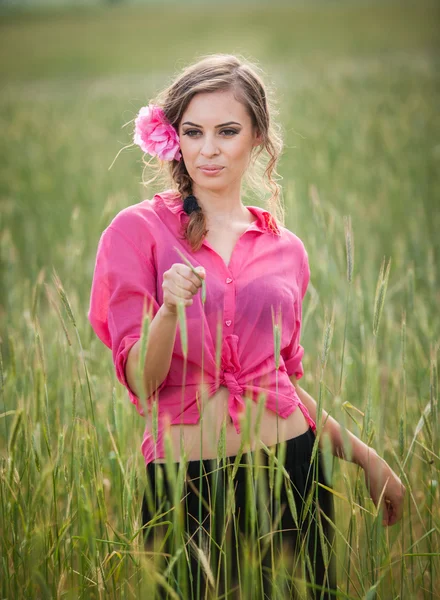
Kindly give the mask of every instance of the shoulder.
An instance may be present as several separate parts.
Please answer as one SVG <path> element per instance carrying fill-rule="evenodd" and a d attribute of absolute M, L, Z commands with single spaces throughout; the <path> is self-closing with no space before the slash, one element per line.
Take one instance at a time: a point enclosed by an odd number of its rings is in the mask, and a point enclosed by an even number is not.
<path fill-rule="evenodd" d="M 152 200 L 146 199 L 138 203 L 125 207 L 116 214 L 111 221 L 108 226 L 114 229 L 131 234 L 139 229 L 144 229 L 157 223 L 158 219 L 158 215 L 155 209 L 155 203 L 154 198 Z"/>
<path fill-rule="evenodd" d="M 278 226 L 284 238 L 288 242 L 289 256 L 292 260 L 293 268 L 297 274 L 297 280 L 298 286 L 301 291 L 301 296 L 304 297 L 306 291 L 310 280 L 310 269 L 308 255 L 305 245 L 302 239 L 284 226 Z"/>
<path fill-rule="evenodd" d="M 160 232 L 167 220 L 167 212 L 162 210 L 163 202 L 162 193 L 154 195 L 152 199 L 145 199 L 140 202 L 126 207 L 119 211 L 112 219 L 104 231 L 103 235 L 110 235 L 114 232 L 119 232 L 119 237 L 123 237 L 136 247 L 142 251 L 147 246 L 155 245 Z"/>
<path fill-rule="evenodd" d="M 281 233 L 281 237 L 288 243 L 292 250 L 296 255 L 303 260 L 307 257 L 307 253 L 305 245 L 302 239 L 289 229 L 282 225 L 278 225 L 279 229 Z"/>

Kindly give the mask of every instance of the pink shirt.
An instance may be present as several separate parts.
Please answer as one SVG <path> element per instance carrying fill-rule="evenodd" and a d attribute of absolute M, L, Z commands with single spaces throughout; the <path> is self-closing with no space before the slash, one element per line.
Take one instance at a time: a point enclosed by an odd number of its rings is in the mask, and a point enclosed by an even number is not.
<path fill-rule="evenodd" d="M 286 419 L 298 406 L 314 431 L 316 426 L 288 377 L 294 373 L 298 379 L 303 376 L 302 358 L 304 351 L 299 342 L 303 299 L 310 277 L 307 255 L 302 241 L 286 228 L 277 225 L 267 210 L 253 206 L 246 207 L 256 218 L 237 241 L 228 266 L 206 240 L 197 252 L 192 252 L 188 242 L 182 239 L 181 227 L 189 218 L 183 210 L 183 203 L 176 191 L 168 190 L 119 212 L 102 234 L 99 242 L 92 285 L 88 318 L 97 336 L 111 349 L 117 378 L 127 389 L 130 398 L 141 415 L 145 414 L 140 400 L 129 387 L 125 374 L 125 367 L 129 349 L 140 338 L 144 299 L 154 316 L 163 302 L 162 275 L 175 263 L 183 262 L 173 246 L 178 247 L 194 267 L 200 265 L 206 269 L 206 302 L 202 305 L 201 290 L 193 297 L 193 305 L 186 307 L 188 351 L 185 385 L 182 392 L 184 361 L 179 324 L 177 329 L 170 370 L 164 381 L 148 400 L 149 407 L 154 396 L 158 398 L 159 427 L 156 445 L 151 431 L 145 428 L 142 449 L 146 464 L 164 455 L 163 438 L 165 414 L 172 424 L 198 422 L 200 416 L 198 406 L 202 376 L 210 398 L 221 385 L 229 389 L 229 412 L 237 432 L 241 432 L 237 415 L 244 408 L 243 393 L 248 393 L 256 403 L 260 393 L 266 394 L 266 407 Z M 279 367 L 277 386 L 273 325 L 273 315 L 281 326 Z M 216 344 L 221 352 L 220 369 L 216 368 Z"/>

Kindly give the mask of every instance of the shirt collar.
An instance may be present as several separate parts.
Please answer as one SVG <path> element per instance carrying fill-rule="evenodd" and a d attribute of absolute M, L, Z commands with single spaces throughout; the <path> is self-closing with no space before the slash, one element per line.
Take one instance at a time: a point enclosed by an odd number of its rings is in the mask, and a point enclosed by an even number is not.
<path fill-rule="evenodd" d="M 275 235 L 280 236 L 281 232 L 274 218 L 269 211 L 259 207 L 253 206 L 247 206 L 248 210 L 257 217 L 257 220 L 252 224 L 251 229 L 256 229 L 262 232 L 267 232 Z M 183 203 L 180 194 L 176 191 L 170 189 L 155 195 L 155 198 L 160 198 L 168 209 L 179 217 L 180 221 L 189 218 L 183 208 Z"/>

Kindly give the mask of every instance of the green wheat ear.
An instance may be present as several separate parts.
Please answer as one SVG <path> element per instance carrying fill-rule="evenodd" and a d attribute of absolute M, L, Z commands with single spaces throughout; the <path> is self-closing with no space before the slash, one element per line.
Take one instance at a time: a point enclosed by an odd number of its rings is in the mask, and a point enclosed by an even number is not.
<path fill-rule="evenodd" d="M 346 245 L 347 265 L 347 279 L 350 284 L 353 278 L 354 254 L 354 245 L 352 227 L 351 220 L 351 216 L 344 216 L 344 224 Z"/>
<path fill-rule="evenodd" d="M 0 394 L 2 394 L 4 389 L 5 383 L 5 376 L 3 364 L 3 360 L 1 346 L 0 344 Z"/>
<path fill-rule="evenodd" d="M 181 340 L 182 351 L 186 360 L 188 351 L 188 342 L 187 325 L 186 320 L 185 307 L 183 302 L 179 301 L 177 304 L 178 319 L 179 321 Z"/>
<path fill-rule="evenodd" d="M 271 305 L 272 319 L 273 336 L 274 342 L 274 347 L 275 365 L 277 370 L 279 369 L 280 361 L 281 332 L 281 313 L 278 318 L 275 318 L 273 307 Z"/>
<path fill-rule="evenodd" d="M 380 321 L 383 309 L 389 276 L 391 263 L 391 258 L 388 263 L 385 270 L 385 257 L 381 266 L 376 289 L 374 309 L 373 324 L 373 332 L 374 336 L 377 336 Z"/>
<path fill-rule="evenodd" d="M 327 313 L 325 316 L 325 321 L 327 321 L 325 329 L 323 335 L 322 349 L 321 358 L 321 365 L 323 370 L 324 370 L 327 362 L 330 348 L 334 330 L 335 311 L 333 307 L 333 309 L 331 317 L 329 321 L 327 319 Z"/>
<path fill-rule="evenodd" d="M 14 451 L 19 431 L 21 427 L 23 415 L 23 410 L 20 408 L 15 411 L 15 416 L 10 437 L 9 446 L 9 451 L 10 453 Z"/>
<path fill-rule="evenodd" d="M 67 314 L 72 324 L 76 329 L 77 326 L 76 321 L 69 301 L 67 297 L 66 293 L 59 277 L 54 268 L 53 270 L 53 280 L 55 287 L 64 306 Z"/>
<path fill-rule="evenodd" d="M 140 383 L 141 395 L 141 400 L 146 403 L 147 392 L 144 385 L 144 372 L 148 341 L 150 324 L 151 324 L 151 313 L 147 312 L 146 308 L 146 304 L 144 302 L 144 314 L 142 323 L 140 343 L 140 347 L 138 367 L 138 378 Z"/>
<path fill-rule="evenodd" d="M 158 400 L 156 396 L 153 400 L 152 405 L 152 429 L 153 439 L 155 443 L 157 442 L 158 438 L 158 419 L 159 417 Z"/>
<path fill-rule="evenodd" d="M 169 485 L 169 486 L 172 491 L 173 496 L 175 495 L 176 485 L 176 473 L 174 468 L 175 462 L 173 454 L 173 449 L 171 436 L 167 427 L 164 432 L 163 440 L 165 455 L 165 467 L 166 475 Z"/>

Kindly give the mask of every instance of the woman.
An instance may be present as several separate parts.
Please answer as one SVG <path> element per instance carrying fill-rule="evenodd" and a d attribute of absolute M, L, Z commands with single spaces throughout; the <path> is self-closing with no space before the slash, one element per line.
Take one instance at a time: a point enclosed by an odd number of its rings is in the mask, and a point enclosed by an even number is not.
<path fill-rule="evenodd" d="M 350 449 L 347 457 L 338 423 L 323 410 L 321 423 L 317 424 L 316 403 L 298 383 L 303 374 L 300 338 L 301 306 L 310 276 L 307 254 L 301 239 L 281 225 L 280 190 L 274 178 L 282 144 L 274 127 L 265 86 L 255 67 L 230 55 L 211 55 L 185 69 L 159 97 L 157 102 L 141 109 L 136 120 L 134 143 L 169 166 L 171 188 L 120 212 L 103 233 L 98 247 L 89 314 L 90 323 L 101 340 L 112 349 L 117 377 L 127 387 L 131 400 L 147 421 L 142 449 L 147 469 L 147 485 L 143 505 L 143 524 L 157 532 L 157 513 L 174 525 L 164 547 L 170 558 L 167 571 L 168 583 L 183 597 L 193 598 L 226 594 L 237 598 L 243 584 L 249 597 L 295 597 L 295 581 L 301 578 L 297 558 L 302 545 L 303 571 L 312 598 L 331 598 L 336 590 L 332 494 L 323 472 L 320 446 L 323 432 L 329 435 L 334 456 L 344 457 L 362 466 L 373 501 L 382 505 L 384 525 L 392 525 L 401 518 L 404 488 L 400 480 L 378 454 L 349 432 Z M 265 167 L 263 182 L 270 191 L 269 210 L 242 204 L 242 179 L 253 175 L 258 164 Z M 142 352 L 141 331 L 145 313 L 149 314 L 147 345 Z M 172 473 L 185 477 L 184 489 L 179 489 Z M 179 524 L 183 526 L 183 543 L 176 534 Z M 275 462 L 283 476 L 273 478 Z M 166 469 L 166 445 L 172 472 Z M 157 581 L 164 591 L 167 582 L 158 576 Z M 185 319 L 179 318 L 179 304 L 184 307 Z M 319 431 L 317 453 L 312 451 Z M 191 566 L 187 574 L 179 564 Z"/>

